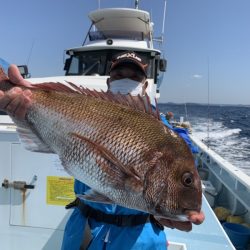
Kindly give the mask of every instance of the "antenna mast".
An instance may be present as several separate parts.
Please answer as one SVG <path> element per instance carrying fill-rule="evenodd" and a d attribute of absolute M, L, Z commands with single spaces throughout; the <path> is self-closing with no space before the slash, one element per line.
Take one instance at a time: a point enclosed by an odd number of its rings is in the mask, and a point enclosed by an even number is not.
<path fill-rule="evenodd" d="M 163 44 L 164 37 L 165 25 L 166 14 L 167 0 L 165 0 L 164 3 L 163 18 L 162 29 L 161 36 L 157 37 L 156 36 L 153 40 L 157 42 L 161 45 Z"/>
<path fill-rule="evenodd" d="M 135 9 L 138 9 L 139 7 L 139 0 L 135 0 Z"/>
<path fill-rule="evenodd" d="M 167 0 L 165 0 L 164 4 L 164 8 L 163 21 L 162 28 L 161 41 L 163 44 L 164 34 L 165 28 L 165 24 L 166 12 Z"/>
<path fill-rule="evenodd" d="M 33 40 L 32 43 L 31 48 L 29 52 L 29 56 L 28 54 L 26 65 L 29 65 L 30 58 L 32 54 L 34 45 L 35 44 L 35 40 Z"/>

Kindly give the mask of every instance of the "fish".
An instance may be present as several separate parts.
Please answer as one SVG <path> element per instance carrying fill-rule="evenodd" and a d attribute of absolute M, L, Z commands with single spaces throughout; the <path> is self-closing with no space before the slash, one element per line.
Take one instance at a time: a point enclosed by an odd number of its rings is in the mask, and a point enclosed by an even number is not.
<path fill-rule="evenodd" d="M 201 183 L 191 151 L 184 140 L 176 133 L 164 125 L 160 119 L 158 108 L 151 108 L 149 97 L 133 97 L 129 95 L 113 94 L 109 92 L 100 92 L 70 83 L 65 84 L 48 82 L 44 83 L 34 84 L 29 88 L 32 93 L 32 101 L 23 120 L 11 117 L 16 125 L 18 134 L 22 143 L 28 151 L 57 154 L 65 170 L 76 179 L 84 183 L 90 187 L 92 191 L 82 194 L 81 198 L 89 201 L 120 205 L 124 207 L 146 212 L 160 218 L 166 218 L 179 221 L 188 221 L 188 214 L 193 211 L 200 212 L 202 196 Z M 0 90 L 7 91 L 15 86 L 4 73 L 0 70 Z"/>

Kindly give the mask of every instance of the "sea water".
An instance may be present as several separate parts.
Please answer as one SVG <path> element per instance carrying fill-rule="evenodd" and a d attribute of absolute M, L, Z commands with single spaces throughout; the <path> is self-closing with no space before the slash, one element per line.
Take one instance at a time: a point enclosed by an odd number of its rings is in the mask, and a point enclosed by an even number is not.
<path fill-rule="evenodd" d="M 211 105 L 187 104 L 176 104 L 169 103 L 165 104 L 159 104 L 160 111 L 163 113 L 170 111 L 174 113 L 174 120 L 179 121 L 180 117 L 184 117 L 184 120 L 188 120 L 191 124 L 192 129 L 192 133 L 206 144 L 209 144 L 210 148 L 213 150 L 226 160 L 235 166 L 243 170 L 246 174 L 250 175 L 250 106 Z"/>

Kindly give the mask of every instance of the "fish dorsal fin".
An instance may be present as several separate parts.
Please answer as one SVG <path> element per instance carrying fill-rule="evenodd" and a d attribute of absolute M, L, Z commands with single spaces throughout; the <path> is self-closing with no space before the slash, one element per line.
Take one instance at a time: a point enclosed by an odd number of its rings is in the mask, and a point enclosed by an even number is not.
<path fill-rule="evenodd" d="M 45 91 L 54 91 L 70 93 L 79 93 L 79 92 L 69 87 L 64 84 L 57 82 L 46 82 L 42 83 L 32 84 L 32 88 L 35 89 L 39 89 Z"/>
<path fill-rule="evenodd" d="M 156 105 L 154 109 L 152 107 L 149 96 L 146 93 L 145 97 L 140 96 L 140 95 L 136 96 L 132 96 L 129 94 L 125 95 L 118 93 L 115 94 L 110 91 L 105 92 L 101 91 L 99 92 L 95 90 L 89 90 L 89 89 L 82 86 L 79 87 L 72 83 L 68 82 L 68 83 L 75 91 L 80 93 L 84 95 L 87 95 L 92 96 L 96 98 L 101 98 L 101 99 L 109 101 L 130 107 L 138 111 L 141 111 L 152 115 L 159 120 L 160 120 L 160 116 L 159 111 L 156 100 L 155 101 Z"/>
<path fill-rule="evenodd" d="M 46 91 L 54 90 L 55 91 L 70 93 L 76 93 L 81 94 L 86 96 L 90 96 L 94 98 L 101 99 L 126 106 L 138 111 L 141 111 L 149 114 L 160 120 L 159 112 L 158 107 L 152 108 L 152 107 L 149 96 L 147 94 L 143 97 L 142 98 L 139 94 L 138 96 L 124 95 L 119 93 L 115 94 L 110 91 L 105 92 L 101 91 L 91 90 L 82 86 L 78 86 L 71 82 L 67 82 L 68 86 L 65 86 L 67 85 L 61 83 L 45 82 L 46 83 L 34 84 L 32 85 L 34 88 L 39 89 Z"/>
<path fill-rule="evenodd" d="M 156 104 L 155 111 L 152 107 L 149 96 L 146 93 L 145 98 L 144 98 L 139 95 L 135 97 L 130 95 L 130 94 L 126 95 L 120 94 L 121 93 L 115 94 L 110 91 L 105 92 L 101 91 L 99 92 L 95 90 L 89 90 L 89 89 L 82 86 L 79 87 L 74 84 L 75 83 L 67 82 L 75 91 L 84 95 L 93 96 L 91 97 L 99 98 L 116 103 L 124 105 L 132 108 L 136 110 L 151 114 L 159 120 L 160 120 L 159 110 L 156 101 L 155 102 Z"/>

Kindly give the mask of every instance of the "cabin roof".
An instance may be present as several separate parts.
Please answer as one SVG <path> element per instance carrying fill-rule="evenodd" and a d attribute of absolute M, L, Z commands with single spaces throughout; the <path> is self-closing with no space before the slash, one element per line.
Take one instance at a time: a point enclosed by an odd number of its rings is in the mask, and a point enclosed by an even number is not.
<path fill-rule="evenodd" d="M 105 9 L 101 9 L 93 11 L 88 15 L 90 19 L 95 25 L 96 29 L 103 32 L 108 31 L 124 31 L 143 32 L 144 36 L 148 36 L 152 30 L 152 24 L 150 21 L 150 16 L 148 12 L 142 10 L 125 8 L 109 8 Z"/>

